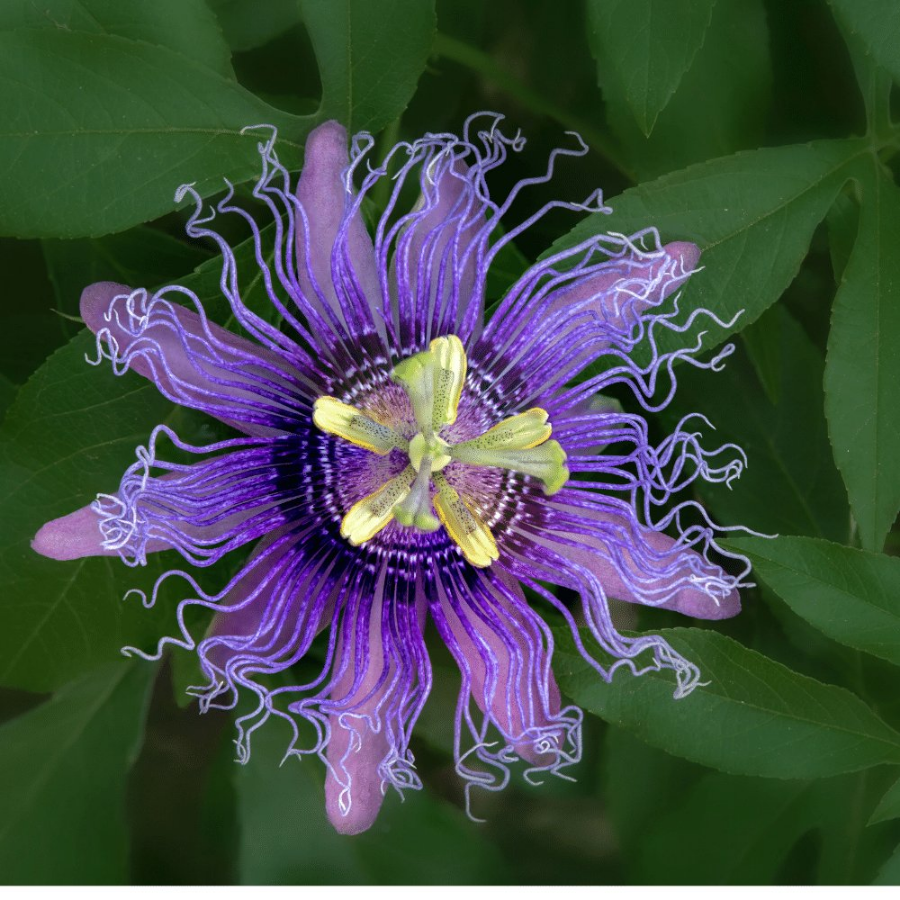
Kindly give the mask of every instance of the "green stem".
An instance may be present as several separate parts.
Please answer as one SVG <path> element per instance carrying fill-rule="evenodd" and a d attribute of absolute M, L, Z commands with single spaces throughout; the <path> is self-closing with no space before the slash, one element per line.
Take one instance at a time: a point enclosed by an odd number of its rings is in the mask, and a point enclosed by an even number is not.
<path fill-rule="evenodd" d="M 602 132 L 586 121 L 558 107 L 524 84 L 519 79 L 496 63 L 491 56 L 461 41 L 442 33 L 437 33 L 433 49 L 437 55 L 477 72 L 502 89 L 513 98 L 532 111 L 552 119 L 567 129 L 578 132 L 592 150 L 603 156 L 606 161 L 631 181 L 635 181 L 634 173 L 622 162 L 614 145 Z"/>

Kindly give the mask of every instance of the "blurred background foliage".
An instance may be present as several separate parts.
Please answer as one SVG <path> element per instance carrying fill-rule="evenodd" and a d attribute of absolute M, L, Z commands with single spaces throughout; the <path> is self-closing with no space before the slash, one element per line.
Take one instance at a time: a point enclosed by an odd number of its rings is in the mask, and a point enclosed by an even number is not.
<path fill-rule="evenodd" d="M 1 0 L 0 5 L 0 415 L 0 880 L 22 883 L 897 883 L 900 879 L 900 560 L 900 403 L 900 194 L 895 183 L 900 135 L 891 115 L 893 84 L 900 76 L 900 6 L 893 0 L 155 0 Z M 152 583 L 160 562 L 138 572 L 104 558 L 57 565 L 32 554 L 27 543 L 39 525 L 111 489 L 153 426 L 165 420 L 189 440 L 210 439 L 213 425 L 166 402 L 145 381 L 83 364 L 94 343 L 76 317 L 81 287 L 102 278 L 148 287 L 176 280 L 191 286 L 224 321 L 213 249 L 184 239 L 185 209 L 172 210 L 174 188 L 192 181 L 206 197 L 256 175 L 256 137 L 240 128 L 262 122 L 278 125 L 281 158 L 297 170 L 308 130 L 329 117 L 375 133 L 382 149 L 427 131 L 457 131 L 469 113 L 498 110 L 529 139 L 527 149 L 495 174 L 495 194 L 542 169 L 549 151 L 579 131 L 591 151 L 527 194 L 521 215 L 558 196 L 577 201 L 602 185 L 612 216 L 549 215 L 503 256 L 489 286 L 494 301 L 533 258 L 597 231 L 658 226 L 664 239 L 696 240 L 706 268 L 684 291 L 683 310 L 706 306 L 725 319 L 744 310 L 733 329 L 708 328 L 710 349 L 736 332 L 736 350 L 720 375 L 682 368 L 679 394 L 658 428 L 696 410 L 746 451 L 751 465 L 735 488 L 701 487 L 699 497 L 723 524 L 743 523 L 778 539 L 735 538 L 732 545 L 751 555 L 759 588 L 747 592 L 741 617 L 706 629 L 659 610 L 639 610 L 636 629 L 668 629 L 672 643 L 699 664 L 709 684 L 677 704 L 662 675 L 600 684 L 561 635 L 555 665 L 563 690 L 587 710 L 583 759 L 574 782 L 523 783 L 475 799 L 481 824 L 466 820 L 448 727 L 458 682 L 449 658 L 435 645 L 436 687 L 412 743 L 426 790 L 402 803 L 391 795 L 375 828 L 356 839 L 339 838 L 325 822 L 320 765 L 280 761 L 287 739 L 274 721 L 259 733 L 249 765 L 235 765 L 229 716 L 200 715 L 183 690 L 195 677 L 188 654 L 167 656 L 161 665 L 120 661 L 124 643 L 148 649 L 174 626 L 164 596 L 152 611 L 122 595 Z M 251 300 L 265 300 L 250 271 L 244 287 Z"/>

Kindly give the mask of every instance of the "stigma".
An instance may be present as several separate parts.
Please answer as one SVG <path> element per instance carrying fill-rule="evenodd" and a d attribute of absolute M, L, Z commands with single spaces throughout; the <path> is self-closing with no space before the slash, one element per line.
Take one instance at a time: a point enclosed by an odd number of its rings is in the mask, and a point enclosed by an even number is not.
<path fill-rule="evenodd" d="M 319 429 L 383 457 L 395 451 L 405 455 L 408 465 L 374 492 L 355 503 L 343 517 L 340 534 L 354 546 L 363 545 L 394 520 L 400 525 L 427 533 L 443 527 L 468 562 L 477 567 L 486 567 L 499 557 L 496 541 L 475 501 L 455 490 L 442 471 L 453 462 L 465 466 L 505 469 L 538 479 L 549 496 L 560 490 L 569 478 L 565 452 L 557 441 L 550 439 L 552 429 L 545 410 L 536 407 L 503 420 L 476 438 L 452 445 L 440 433 L 455 423 L 467 373 L 467 361 L 463 344 L 455 335 L 433 339 L 428 350 L 406 358 L 395 367 L 390 376 L 408 395 L 417 431 L 411 438 L 371 414 L 326 395 L 315 400 L 312 419 Z"/>

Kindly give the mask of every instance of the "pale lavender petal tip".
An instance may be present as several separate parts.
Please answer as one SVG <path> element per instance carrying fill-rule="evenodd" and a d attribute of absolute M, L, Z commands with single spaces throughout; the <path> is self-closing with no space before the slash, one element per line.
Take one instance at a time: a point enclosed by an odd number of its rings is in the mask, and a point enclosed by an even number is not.
<path fill-rule="evenodd" d="M 107 550 L 102 545 L 102 535 L 99 527 L 100 517 L 88 506 L 62 517 L 48 522 L 41 527 L 31 542 L 32 549 L 42 555 L 55 560 L 66 561 L 91 556 L 117 556 L 116 550 Z"/>

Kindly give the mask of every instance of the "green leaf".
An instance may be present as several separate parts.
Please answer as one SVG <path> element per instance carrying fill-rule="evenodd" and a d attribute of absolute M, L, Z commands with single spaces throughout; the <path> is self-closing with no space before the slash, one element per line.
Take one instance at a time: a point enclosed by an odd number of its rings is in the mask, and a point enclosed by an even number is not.
<path fill-rule="evenodd" d="M 873 884 L 878 885 L 900 885 L 900 847 L 898 847 L 880 870 Z"/>
<path fill-rule="evenodd" d="M 898 779 L 888 790 L 883 796 L 875 810 L 870 817 L 868 824 L 871 825 L 890 820 L 900 818 L 900 779 Z"/>
<path fill-rule="evenodd" d="M 257 0 L 210 0 L 210 4 L 216 15 L 228 44 L 236 52 L 251 50 L 264 45 L 301 21 L 300 0 L 268 0 L 263 8 Z"/>
<path fill-rule="evenodd" d="M 870 880 L 877 864 L 883 836 L 870 833 L 860 840 L 859 817 L 868 804 L 874 784 L 871 771 L 815 781 L 774 781 L 709 773 L 692 787 L 683 803 L 670 806 L 647 822 L 640 848 L 640 866 L 636 874 L 639 883 L 723 885 L 789 883 L 856 884 Z M 801 840 L 807 836 L 807 847 L 820 848 L 818 854 L 803 852 Z"/>
<path fill-rule="evenodd" d="M 846 690 L 807 678 L 713 631 L 683 628 L 660 631 L 673 648 L 698 666 L 705 682 L 684 699 L 673 700 L 674 678 L 670 672 L 649 672 L 637 678 L 622 668 L 608 685 L 576 650 L 569 632 L 557 630 L 556 672 L 562 689 L 579 705 L 606 720 L 631 730 L 641 739 L 672 754 L 730 773 L 781 778 L 815 778 L 858 770 L 887 762 L 900 763 L 900 735 L 877 717 L 861 700 Z"/>
<path fill-rule="evenodd" d="M 135 449 L 172 408 L 153 385 L 133 373 L 117 378 L 107 369 L 88 366 L 83 357 L 95 354 L 94 337 L 85 330 L 45 363 L 19 393 L 0 430 L 0 504 L 5 512 L 0 522 L 0 576 L 5 587 L 0 598 L 0 683 L 37 691 L 51 690 L 78 675 L 117 658 L 123 644 L 154 647 L 158 637 L 171 632 L 172 623 L 164 602 L 147 611 L 134 596 L 123 602 L 124 594 L 132 587 L 147 589 L 171 561 L 169 553 L 153 556 L 145 569 L 128 568 L 116 558 L 102 557 L 60 563 L 37 555 L 28 544 L 42 523 L 90 503 L 99 491 L 114 491 L 126 467 L 135 460 Z"/>
<path fill-rule="evenodd" d="M 251 759 L 245 766 L 235 767 L 236 789 L 242 826 L 238 864 L 241 884 L 382 884 L 386 883 L 435 884 L 508 883 L 509 873 L 479 826 L 467 820 L 463 813 L 426 792 L 409 792 L 404 803 L 390 790 L 378 819 L 370 831 L 351 839 L 338 835 L 327 821 L 324 810 L 323 765 L 315 756 L 283 759 L 291 737 L 288 727 L 274 718 L 253 734 Z"/>
<path fill-rule="evenodd" d="M 829 242 L 829 250 L 835 281 L 839 284 L 843 279 L 845 270 L 849 262 L 858 232 L 859 214 L 859 205 L 845 193 L 838 196 L 828 214 L 826 220 Z"/>
<path fill-rule="evenodd" d="M 900 6 L 893 0 L 828 0 L 839 23 L 852 35 L 858 35 L 871 55 L 879 65 L 888 70 L 896 81 L 900 81 Z"/>
<path fill-rule="evenodd" d="M 8 378 L 0 372 L 0 423 L 2 423 L 7 411 L 12 404 L 19 388 Z"/>
<path fill-rule="evenodd" d="M 701 46 L 717 0 L 588 0 L 589 41 L 591 50 L 598 63 L 598 74 L 606 95 L 627 104 L 644 134 L 650 135 L 658 116 L 675 92 Z"/>
<path fill-rule="evenodd" d="M 900 191 L 880 167 L 863 182 L 864 201 L 861 206 L 858 236 L 833 305 L 825 375 L 826 412 L 835 459 L 845 481 L 863 548 L 880 551 L 900 506 L 900 405 L 897 401 L 897 387 L 900 383 L 900 267 Z"/>
<path fill-rule="evenodd" d="M 783 293 L 795 276 L 807 252 L 813 233 L 851 172 L 852 163 L 867 151 L 864 141 L 822 141 L 824 142 L 744 152 L 690 167 L 629 190 L 608 202 L 614 209 L 612 215 L 593 214 L 553 245 L 547 255 L 574 245 L 596 233 L 609 231 L 630 234 L 655 225 L 664 240 L 689 240 L 700 244 L 704 270 L 691 278 L 683 289 L 680 307 L 684 313 L 699 308 L 712 309 L 723 321 L 743 311 L 734 328 L 722 328 L 704 321 L 704 346 L 713 346 L 729 334 L 750 324 Z M 693 335 L 665 342 L 665 346 L 684 346 L 694 340 Z"/>
<path fill-rule="evenodd" d="M 367 0 L 301 0 L 301 7 L 318 62 L 323 88 L 322 104 L 317 117 L 319 121 L 337 118 L 352 134 L 364 130 L 376 132 L 401 115 L 414 94 L 418 80 L 426 65 L 436 27 L 433 0 L 381 0 L 377 4 Z"/>
<path fill-rule="evenodd" d="M 62 689 L 51 700 L 2 726 L 0 733 L 0 862 L 5 884 L 122 884 L 127 882 L 129 853 L 125 812 L 125 782 L 141 741 L 152 666 L 120 664 L 103 669 Z"/>
<path fill-rule="evenodd" d="M 259 173 L 258 132 L 240 133 L 245 126 L 266 123 L 281 128 L 280 150 L 287 165 L 297 163 L 299 146 L 313 120 L 291 116 L 265 104 L 237 84 L 168 49 L 113 36 L 23 29 L 0 34 L 0 166 L 5 174 L 0 186 L 0 234 L 43 237 L 83 237 L 121 230 L 171 211 L 174 191 L 183 183 L 194 182 L 203 196 L 223 190 L 223 178 L 238 183 Z"/>
<path fill-rule="evenodd" d="M 757 574 L 797 613 L 832 639 L 900 665 L 900 560 L 815 539 L 799 537 L 781 537 L 771 540 L 747 537 L 733 539 L 728 543 L 749 556 Z"/>
<path fill-rule="evenodd" d="M 108 236 L 65 241 L 47 240 L 42 243 L 49 276 L 56 294 L 58 310 L 68 315 L 79 316 L 79 299 L 82 291 L 87 285 L 100 281 L 113 281 L 132 286 L 168 284 L 209 259 L 209 251 L 200 241 L 180 240 L 155 228 L 139 226 L 126 232 Z"/>
<path fill-rule="evenodd" d="M 817 824 L 809 809 L 810 783 L 801 781 L 771 781 L 709 773 L 692 788 L 684 802 L 649 821 L 641 843 L 640 871 L 650 884 L 686 884 L 723 885 L 772 883 L 792 846 L 802 835 Z"/>
<path fill-rule="evenodd" d="M 233 78 L 229 48 L 223 39 L 214 15 L 203 0 L 153 0 L 152 4 L 139 0 L 39 0 L 8 0 L 0 6 L 0 31 L 26 27 L 101 35 L 114 35 L 168 48 L 227 77 Z"/>
<path fill-rule="evenodd" d="M 645 181 L 698 162 L 759 146 L 762 142 L 771 84 L 771 66 L 766 12 L 762 0 L 718 0 L 704 42 L 674 95 L 660 114 L 651 134 L 645 135 L 620 91 L 615 90 L 616 76 L 611 68 L 602 68 L 599 73 L 609 123 L 640 181 Z"/>
<path fill-rule="evenodd" d="M 844 488 L 832 459 L 823 410 L 822 373 L 825 365 L 822 355 L 783 307 L 775 306 L 741 335 L 761 344 L 760 332 L 768 335 L 767 362 L 771 391 L 777 390 L 776 398 L 771 400 L 745 350 L 740 345 L 719 373 L 683 367 L 678 378 L 678 392 L 666 417 L 675 423 L 684 413 L 697 411 L 708 417 L 716 432 L 697 426 L 705 432 L 709 446 L 732 442 L 744 449 L 749 464 L 733 486 L 697 482 L 697 490 L 722 522 L 743 525 L 764 533 L 801 534 L 845 541 L 849 526 L 849 513 Z"/>

